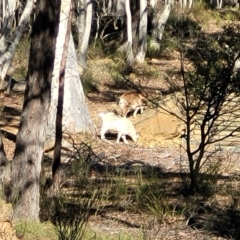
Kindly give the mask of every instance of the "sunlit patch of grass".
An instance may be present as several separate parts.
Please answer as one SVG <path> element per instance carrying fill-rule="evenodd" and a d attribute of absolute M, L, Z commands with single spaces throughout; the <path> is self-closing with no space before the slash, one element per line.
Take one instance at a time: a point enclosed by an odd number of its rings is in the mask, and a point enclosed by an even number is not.
<path fill-rule="evenodd" d="M 221 13 L 222 14 L 222 18 L 229 21 L 238 21 L 240 20 L 240 16 L 239 11 L 236 11 L 226 10 Z"/>
<path fill-rule="evenodd" d="M 109 58 L 105 58 L 98 61 L 99 60 L 93 60 L 88 61 L 88 68 L 84 71 L 86 71 L 86 75 L 90 76 L 90 82 L 94 82 L 95 85 L 95 82 L 97 87 L 104 85 L 108 83 L 118 83 L 123 81 L 124 79 L 124 75 L 125 65 L 124 61 L 116 57 L 113 57 L 113 59 Z"/>
<path fill-rule="evenodd" d="M 41 222 L 17 222 L 15 225 L 16 233 L 19 238 L 27 240 L 33 240 L 31 239 L 40 240 L 53 240 L 58 239 L 53 225 L 49 222 L 39 223 Z"/>
<path fill-rule="evenodd" d="M 119 233 L 118 230 L 113 228 L 111 231 L 108 227 L 108 229 L 104 229 L 104 228 L 98 231 L 92 230 L 94 229 L 89 228 L 86 232 L 84 239 L 101 240 L 144 240 L 141 230 L 136 229 L 134 232 L 130 232 L 127 228 L 125 230 L 121 230 Z"/>
<path fill-rule="evenodd" d="M 159 69 L 154 68 L 145 63 L 146 64 L 137 65 L 139 64 L 137 64 L 133 66 L 133 71 L 132 69 L 133 73 L 137 76 L 135 77 L 143 78 L 147 78 L 145 79 L 152 78 L 157 78 L 160 76 L 160 72 Z"/>
<path fill-rule="evenodd" d="M 221 15 L 219 11 L 215 10 L 210 10 L 203 4 L 198 3 L 194 4 L 190 11 L 189 15 L 191 16 L 192 13 L 193 18 L 201 25 L 203 29 L 208 29 L 209 27 L 209 23 L 213 22 L 217 25 L 221 25 L 224 19 Z"/>
<path fill-rule="evenodd" d="M 49 222 L 38 223 L 28 222 L 19 222 L 15 224 L 16 233 L 17 235 L 20 239 L 29 240 L 35 239 L 36 240 L 56 240 L 60 238 L 57 236 L 55 227 Z M 89 227 L 88 227 L 85 233 L 84 234 L 82 239 L 103 240 L 135 240 L 137 239 L 142 240 L 141 234 L 141 230 L 136 230 L 134 234 L 126 230 L 126 231 L 122 230 L 119 232 L 115 229 L 112 230 L 112 232 L 103 228 L 97 231 Z"/>

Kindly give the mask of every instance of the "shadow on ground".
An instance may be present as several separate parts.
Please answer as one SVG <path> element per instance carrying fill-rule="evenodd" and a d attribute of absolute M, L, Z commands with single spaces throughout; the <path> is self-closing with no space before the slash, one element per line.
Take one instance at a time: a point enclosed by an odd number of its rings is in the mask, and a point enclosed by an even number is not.
<path fill-rule="evenodd" d="M 146 212 L 153 214 L 155 210 L 162 214 L 158 221 L 159 226 L 165 222 L 163 215 L 181 215 L 184 217 L 183 224 L 187 227 L 207 235 L 212 235 L 226 239 L 239 239 L 240 235 L 240 231 L 239 227 L 240 221 L 240 212 L 237 207 L 230 204 L 228 206 L 212 204 L 210 200 L 213 195 L 218 193 L 217 186 L 212 186 L 211 193 L 205 196 L 200 194 L 193 196 L 186 194 L 186 186 L 188 183 L 188 174 L 185 172 L 175 172 L 166 170 L 160 165 L 153 166 L 141 160 L 126 160 L 126 156 L 117 155 L 117 157 L 111 155 L 107 156 L 103 153 L 99 154 L 93 152 L 81 153 L 77 159 L 76 154 L 71 157 L 61 165 L 63 179 L 62 186 L 62 190 L 68 193 L 69 200 L 74 198 L 81 199 L 92 198 L 92 192 L 97 191 L 96 197 L 98 201 L 94 202 L 90 210 L 88 209 L 90 215 L 99 216 L 110 221 L 118 222 L 126 227 L 135 228 L 142 228 L 142 222 L 134 221 L 130 217 L 129 221 L 121 217 L 121 214 L 129 212 L 129 216 L 137 212 L 145 216 Z M 52 162 L 51 158 L 45 158 L 43 162 L 45 171 L 51 171 L 50 169 Z M 228 178 L 218 175 L 217 180 Z M 210 179 L 212 176 L 205 174 L 203 177 Z M 104 200 L 99 204 L 99 198 Z M 77 177 L 74 181 L 74 177 L 77 173 Z M 155 212 L 155 217 L 159 213 Z M 150 206 L 153 210 L 151 213 Z"/>

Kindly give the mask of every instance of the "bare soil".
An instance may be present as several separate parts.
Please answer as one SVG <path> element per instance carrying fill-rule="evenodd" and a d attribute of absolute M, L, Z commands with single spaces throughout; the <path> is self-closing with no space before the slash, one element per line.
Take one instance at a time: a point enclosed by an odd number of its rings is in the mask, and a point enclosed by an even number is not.
<path fill-rule="evenodd" d="M 182 173 L 187 171 L 187 161 L 182 157 L 184 153 L 181 147 L 183 139 L 181 138 L 182 130 L 180 122 L 172 116 L 162 112 L 161 108 L 153 109 L 146 107 L 142 115 L 138 114 L 136 118 L 129 116 L 131 120 L 140 134 L 137 144 L 115 144 L 116 139 L 116 135 L 112 134 L 108 135 L 108 141 L 100 141 L 99 135 L 94 138 L 92 144 L 92 148 L 97 157 L 96 160 L 103 166 L 106 164 L 113 167 L 123 167 L 130 170 L 137 166 L 141 166 L 144 172 L 156 171 L 160 178 L 164 178 L 169 185 L 169 190 L 179 187 L 179 183 Z M 130 212 L 123 208 L 118 211 L 110 208 L 98 214 L 90 217 L 90 225 L 96 232 L 109 235 L 109 239 L 118 239 L 117 235 L 124 232 L 138 239 L 144 235 L 146 239 L 193 239 L 197 240 L 210 239 L 230 239 L 212 231 L 204 231 L 188 225 L 189 218 L 178 218 L 174 217 L 165 219 L 161 222 L 155 220 L 154 217 L 139 210 L 139 212 Z M 90 115 L 96 127 L 98 134 L 101 126 L 101 122 L 98 116 L 99 113 L 105 111 L 115 111 L 120 112 L 115 100 L 118 95 L 124 92 L 135 90 L 134 85 L 131 89 L 129 86 L 119 86 L 113 81 L 108 73 L 102 71 L 103 62 L 94 62 L 94 70 L 98 84 L 98 91 L 87 94 L 86 101 Z M 157 72 L 157 76 L 143 77 L 141 75 L 130 75 L 130 81 L 150 96 L 155 96 L 162 92 L 162 99 L 167 99 L 167 94 L 170 89 L 170 80 L 181 86 L 181 82 L 178 76 L 179 62 L 176 54 L 175 58 L 160 60 L 153 59 L 149 61 L 147 66 L 142 67 L 139 72 L 143 71 L 147 68 Z M 1 127 L 4 137 L 4 146 L 8 159 L 12 159 L 13 157 L 17 127 L 22 106 L 23 95 L 14 93 L 10 95 L 0 93 L 1 104 L 4 108 L 0 119 Z M 240 172 L 240 165 L 238 159 L 238 155 L 225 151 L 220 154 L 225 157 L 226 161 L 223 169 L 226 170 L 223 174 L 227 177 Z M 91 178 L 96 178 L 101 175 L 101 170 L 95 168 L 92 172 Z M 170 108 L 175 107 L 171 101 L 166 102 Z M 170 70 L 175 74 L 170 73 L 165 75 L 162 73 Z"/>

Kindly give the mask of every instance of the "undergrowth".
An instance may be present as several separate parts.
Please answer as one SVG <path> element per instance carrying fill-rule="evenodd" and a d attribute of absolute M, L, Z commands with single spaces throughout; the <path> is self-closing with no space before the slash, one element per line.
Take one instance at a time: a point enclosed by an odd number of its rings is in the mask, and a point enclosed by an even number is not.
<path fill-rule="evenodd" d="M 158 168 L 152 168 L 144 166 L 138 166 L 130 168 L 126 166 L 115 166 L 103 160 L 96 155 L 89 145 L 83 144 L 79 146 L 74 146 L 76 153 L 74 157 L 63 167 L 63 176 L 62 192 L 60 196 L 49 199 L 46 195 L 42 194 L 41 208 L 44 212 L 42 220 L 51 222 L 53 238 L 64 239 L 143 239 L 162 239 L 157 237 L 161 235 L 161 226 L 167 224 L 182 224 L 186 223 L 188 226 L 209 232 L 216 231 L 216 226 L 219 226 L 226 221 L 230 221 L 233 225 L 229 230 L 225 228 L 220 231 L 221 234 L 238 236 L 239 233 L 236 227 L 238 223 L 239 198 L 240 194 L 233 185 L 228 184 L 227 190 L 224 194 L 222 190 L 224 186 L 218 189 L 218 181 L 214 178 L 209 178 L 207 173 L 202 175 L 203 179 L 203 185 L 207 184 L 212 187 L 211 194 L 198 194 L 191 196 L 182 193 L 185 179 L 180 176 L 163 175 Z M 88 223 L 90 218 L 96 216 L 106 216 L 112 213 L 119 213 L 126 212 L 130 214 L 136 214 L 144 216 L 145 221 L 141 223 L 135 222 L 133 224 L 129 218 L 129 222 L 138 229 L 138 233 L 134 235 L 127 235 L 124 231 L 113 234 L 111 237 L 103 231 L 96 232 Z M 17 226 L 19 236 L 31 235 L 33 231 L 28 231 L 32 227 L 25 225 Z M 219 165 L 212 165 L 208 166 L 209 175 L 215 174 L 220 171 Z M 222 191 L 224 198 L 228 197 L 227 204 L 221 203 L 216 196 Z M 225 217 L 220 219 L 217 216 L 225 213 Z M 117 222 L 122 218 L 112 218 Z M 95 171 L 95 177 L 90 176 Z M 205 218 L 204 222 L 200 219 Z"/>

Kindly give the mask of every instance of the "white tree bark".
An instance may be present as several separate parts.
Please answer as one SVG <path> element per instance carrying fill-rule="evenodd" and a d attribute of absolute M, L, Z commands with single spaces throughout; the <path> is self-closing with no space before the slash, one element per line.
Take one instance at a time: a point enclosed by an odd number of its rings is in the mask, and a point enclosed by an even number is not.
<path fill-rule="evenodd" d="M 145 61 L 145 57 L 147 49 L 147 0 L 143 0 L 141 1 L 140 2 L 140 15 L 139 32 L 138 50 L 138 52 L 136 57 L 136 61 L 140 63 L 142 63 Z"/>
<path fill-rule="evenodd" d="M 185 9 L 187 8 L 187 0 L 182 0 L 182 8 Z"/>
<path fill-rule="evenodd" d="M 150 0 L 150 2 L 149 3 L 152 8 L 154 8 L 156 4 L 156 0 Z"/>
<path fill-rule="evenodd" d="M 150 47 L 156 51 L 160 50 L 160 42 L 162 38 L 165 27 L 165 25 L 169 17 L 174 1 L 172 0 L 168 0 L 167 4 L 166 4 L 162 13 L 158 14 L 156 14 L 156 26 L 153 31 L 152 35 L 152 39 L 150 43 Z"/>
<path fill-rule="evenodd" d="M 81 45 L 82 45 L 85 28 L 86 16 L 86 10 L 85 6 L 86 8 L 85 2 L 86 4 L 86 0 L 78 0 L 77 3 L 77 11 L 78 15 L 77 19 L 78 25 L 78 45 L 80 50 Z"/>
<path fill-rule="evenodd" d="M 112 0 L 109 0 L 107 6 L 107 11 L 106 11 L 109 15 L 112 11 L 112 4 L 113 6 Z"/>
<path fill-rule="evenodd" d="M 222 7 L 222 0 L 210 0 L 210 5 L 212 8 L 221 9 Z"/>
<path fill-rule="evenodd" d="M 92 4 L 92 0 L 85 0 L 85 6 L 86 16 L 84 30 L 84 34 L 82 35 L 81 46 L 80 44 L 79 62 L 80 66 L 82 69 L 82 70 L 86 68 L 87 62 L 87 52 L 89 41 L 91 29 L 92 21 L 92 11 L 93 7 Z"/>
<path fill-rule="evenodd" d="M 222 7 L 222 0 L 217 0 L 217 9 L 221 9 Z"/>
<path fill-rule="evenodd" d="M 0 55 L 5 52 L 5 51 L 7 47 L 7 38 L 12 29 L 12 25 L 14 20 L 15 14 L 15 10 L 17 9 L 18 1 L 19 0 L 2 0 L 0 4 L 0 46 Z"/>
<path fill-rule="evenodd" d="M 18 45 L 23 32 L 29 20 L 30 15 L 32 11 L 34 3 L 33 4 L 33 0 L 28 0 L 28 1 L 25 8 L 23 13 L 20 19 L 19 24 L 13 37 L 13 41 L 8 46 L 8 47 L 2 55 L 1 53 L 0 60 L 0 86 L 1 84 L 1 83 L 5 77 L 13 59 L 16 49 Z"/>
<path fill-rule="evenodd" d="M 65 74 L 64 96 L 63 113 L 63 131 L 71 134 L 75 134 L 81 132 L 91 133 L 95 133 L 94 123 L 92 122 L 85 102 L 85 98 L 78 70 L 78 66 L 76 53 L 72 35 L 71 33 L 69 45 L 66 65 Z M 58 96 L 59 76 L 60 64 L 63 52 L 65 37 L 67 30 L 67 13 L 62 10 L 61 12 L 59 29 L 56 46 L 55 62 L 52 81 L 51 92 L 51 100 L 49 114 L 48 118 L 47 139 L 48 140 L 55 136 L 55 123 L 57 106 L 58 100 Z M 64 4 L 68 4 L 68 0 L 62 0 L 62 9 L 64 9 Z"/>
<path fill-rule="evenodd" d="M 193 0 L 189 0 L 189 3 L 188 8 L 191 8 L 193 4 Z"/>
<path fill-rule="evenodd" d="M 116 7 L 115 13 L 118 15 L 122 15 L 122 12 L 126 11 L 125 10 L 126 5 L 126 1 L 122 0 L 117 0 L 116 2 L 118 3 L 115 3 Z M 130 6 L 130 2 L 128 1 L 129 2 L 129 6 Z M 129 8 L 130 10 L 130 7 Z"/>
<path fill-rule="evenodd" d="M 132 20 L 130 8 L 130 4 L 129 0 L 125 0 L 125 8 L 127 19 L 127 39 L 128 37 L 127 44 L 127 63 L 130 65 L 132 65 L 134 61 L 134 59 L 132 47 Z"/>

